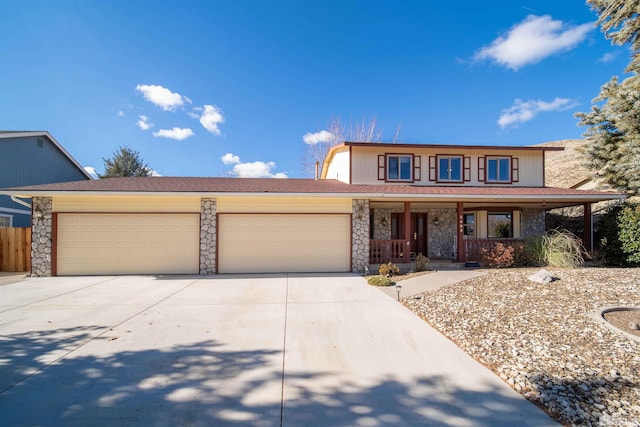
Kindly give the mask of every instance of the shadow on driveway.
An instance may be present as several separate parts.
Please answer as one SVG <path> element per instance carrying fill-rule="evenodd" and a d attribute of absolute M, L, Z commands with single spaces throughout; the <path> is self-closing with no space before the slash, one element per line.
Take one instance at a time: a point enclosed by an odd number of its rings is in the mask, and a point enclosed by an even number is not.
<path fill-rule="evenodd" d="M 0 386 L 0 420 L 3 425 L 137 425 L 174 426 L 178 425 L 333 426 L 376 425 L 508 425 L 513 421 L 512 402 L 499 391 L 489 387 L 483 393 L 450 388 L 445 396 L 436 392 L 447 380 L 439 376 L 419 378 L 409 384 L 388 377 L 367 385 L 339 382 L 329 385 L 319 392 L 304 385 L 323 380 L 324 373 L 287 373 L 287 383 L 296 385 L 282 407 L 282 367 L 273 366 L 273 358 L 282 358 L 281 352 L 269 350 L 228 351 L 223 343 L 210 340 L 165 349 L 117 352 L 98 357 L 89 355 L 61 357 L 43 363 L 43 355 L 64 354 L 91 339 L 102 326 L 27 332 L 1 337 L 3 372 L 19 373 L 21 382 L 4 377 Z M 112 340 L 108 333 L 93 340 Z M 475 403 L 462 408 L 459 401 Z M 529 425 L 525 419 L 518 425 Z"/>

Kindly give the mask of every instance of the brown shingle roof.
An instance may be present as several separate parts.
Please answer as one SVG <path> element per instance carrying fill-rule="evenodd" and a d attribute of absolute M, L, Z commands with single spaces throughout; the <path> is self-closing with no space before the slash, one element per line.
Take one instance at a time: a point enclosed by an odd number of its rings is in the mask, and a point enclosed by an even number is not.
<path fill-rule="evenodd" d="M 110 178 L 87 181 L 79 181 L 39 185 L 9 189 L 11 193 L 24 195 L 66 192 L 84 192 L 97 193 L 101 192 L 144 193 L 267 193 L 296 194 L 314 193 L 319 194 L 421 195 L 500 196 L 589 196 L 604 195 L 604 192 L 542 187 L 488 186 L 475 187 L 463 186 L 429 186 L 407 185 L 351 185 L 335 180 L 247 178 L 174 177 L 137 177 L 135 178 Z"/>

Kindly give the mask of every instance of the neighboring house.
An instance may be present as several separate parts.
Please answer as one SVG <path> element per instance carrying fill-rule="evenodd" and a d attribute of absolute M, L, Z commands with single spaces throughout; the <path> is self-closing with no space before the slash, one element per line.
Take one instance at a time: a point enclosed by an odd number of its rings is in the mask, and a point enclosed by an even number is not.
<path fill-rule="evenodd" d="M 372 264 L 388 261 L 408 262 L 419 252 L 433 259 L 453 259 L 460 262 L 475 258 L 481 247 L 544 233 L 546 209 L 578 205 L 586 206 L 587 218 L 592 203 L 624 197 L 617 194 L 545 187 L 544 174 L 545 153 L 563 148 L 356 143 L 345 142 L 329 150 L 320 179 L 183 178 L 171 177 L 116 178 L 44 185 L 4 190 L 0 193 L 34 197 L 34 241 L 42 242 L 32 253 L 33 276 L 92 274 L 187 274 L 291 272 L 362 272 Z"/>
<path fill-rule="evenodd" d="M 88 180 L 93 179 L 64 148 L 46 131 L 0 131 L 0 188 L 24 186 L 69 181 Z M 31 227 L 31 217 L 30 200 L 23 200 L 22 203 L 11 200 L 10 196 L 0 194 L 0 227 Z"/>

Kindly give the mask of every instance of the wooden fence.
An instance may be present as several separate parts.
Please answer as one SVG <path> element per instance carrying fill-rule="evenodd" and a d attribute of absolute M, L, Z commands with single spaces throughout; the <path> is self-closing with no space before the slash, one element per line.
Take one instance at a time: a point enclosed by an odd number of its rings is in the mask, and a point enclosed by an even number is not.
<path fill-rule="evenodd" d="M 31 270 L 31 228 L 0 227 L 0 272 L 27 272 Z"/>

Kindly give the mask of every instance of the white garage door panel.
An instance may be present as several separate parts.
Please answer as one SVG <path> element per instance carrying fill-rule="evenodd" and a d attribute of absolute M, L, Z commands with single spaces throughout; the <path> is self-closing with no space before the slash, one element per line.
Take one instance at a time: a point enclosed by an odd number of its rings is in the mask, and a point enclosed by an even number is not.
<path fill-rule="evenodd" d="M 58 214 L 57 273 L 61 275 L 106 274 L 188 274 L 199 273 L 199 214 L 162 214 L 154 215 L 132 214 Z"/>
<path fill-rule="evenodd" d="M 343 272 L 350 271 L 350 255 L 351 247 L 350 216 L 342 214 L 320 215 L 300 215 L 278 214 L 248 215 L 220 214 L 219 219 L 219 250 L 218 257 L 220 273 L 279 272 Z"/>

